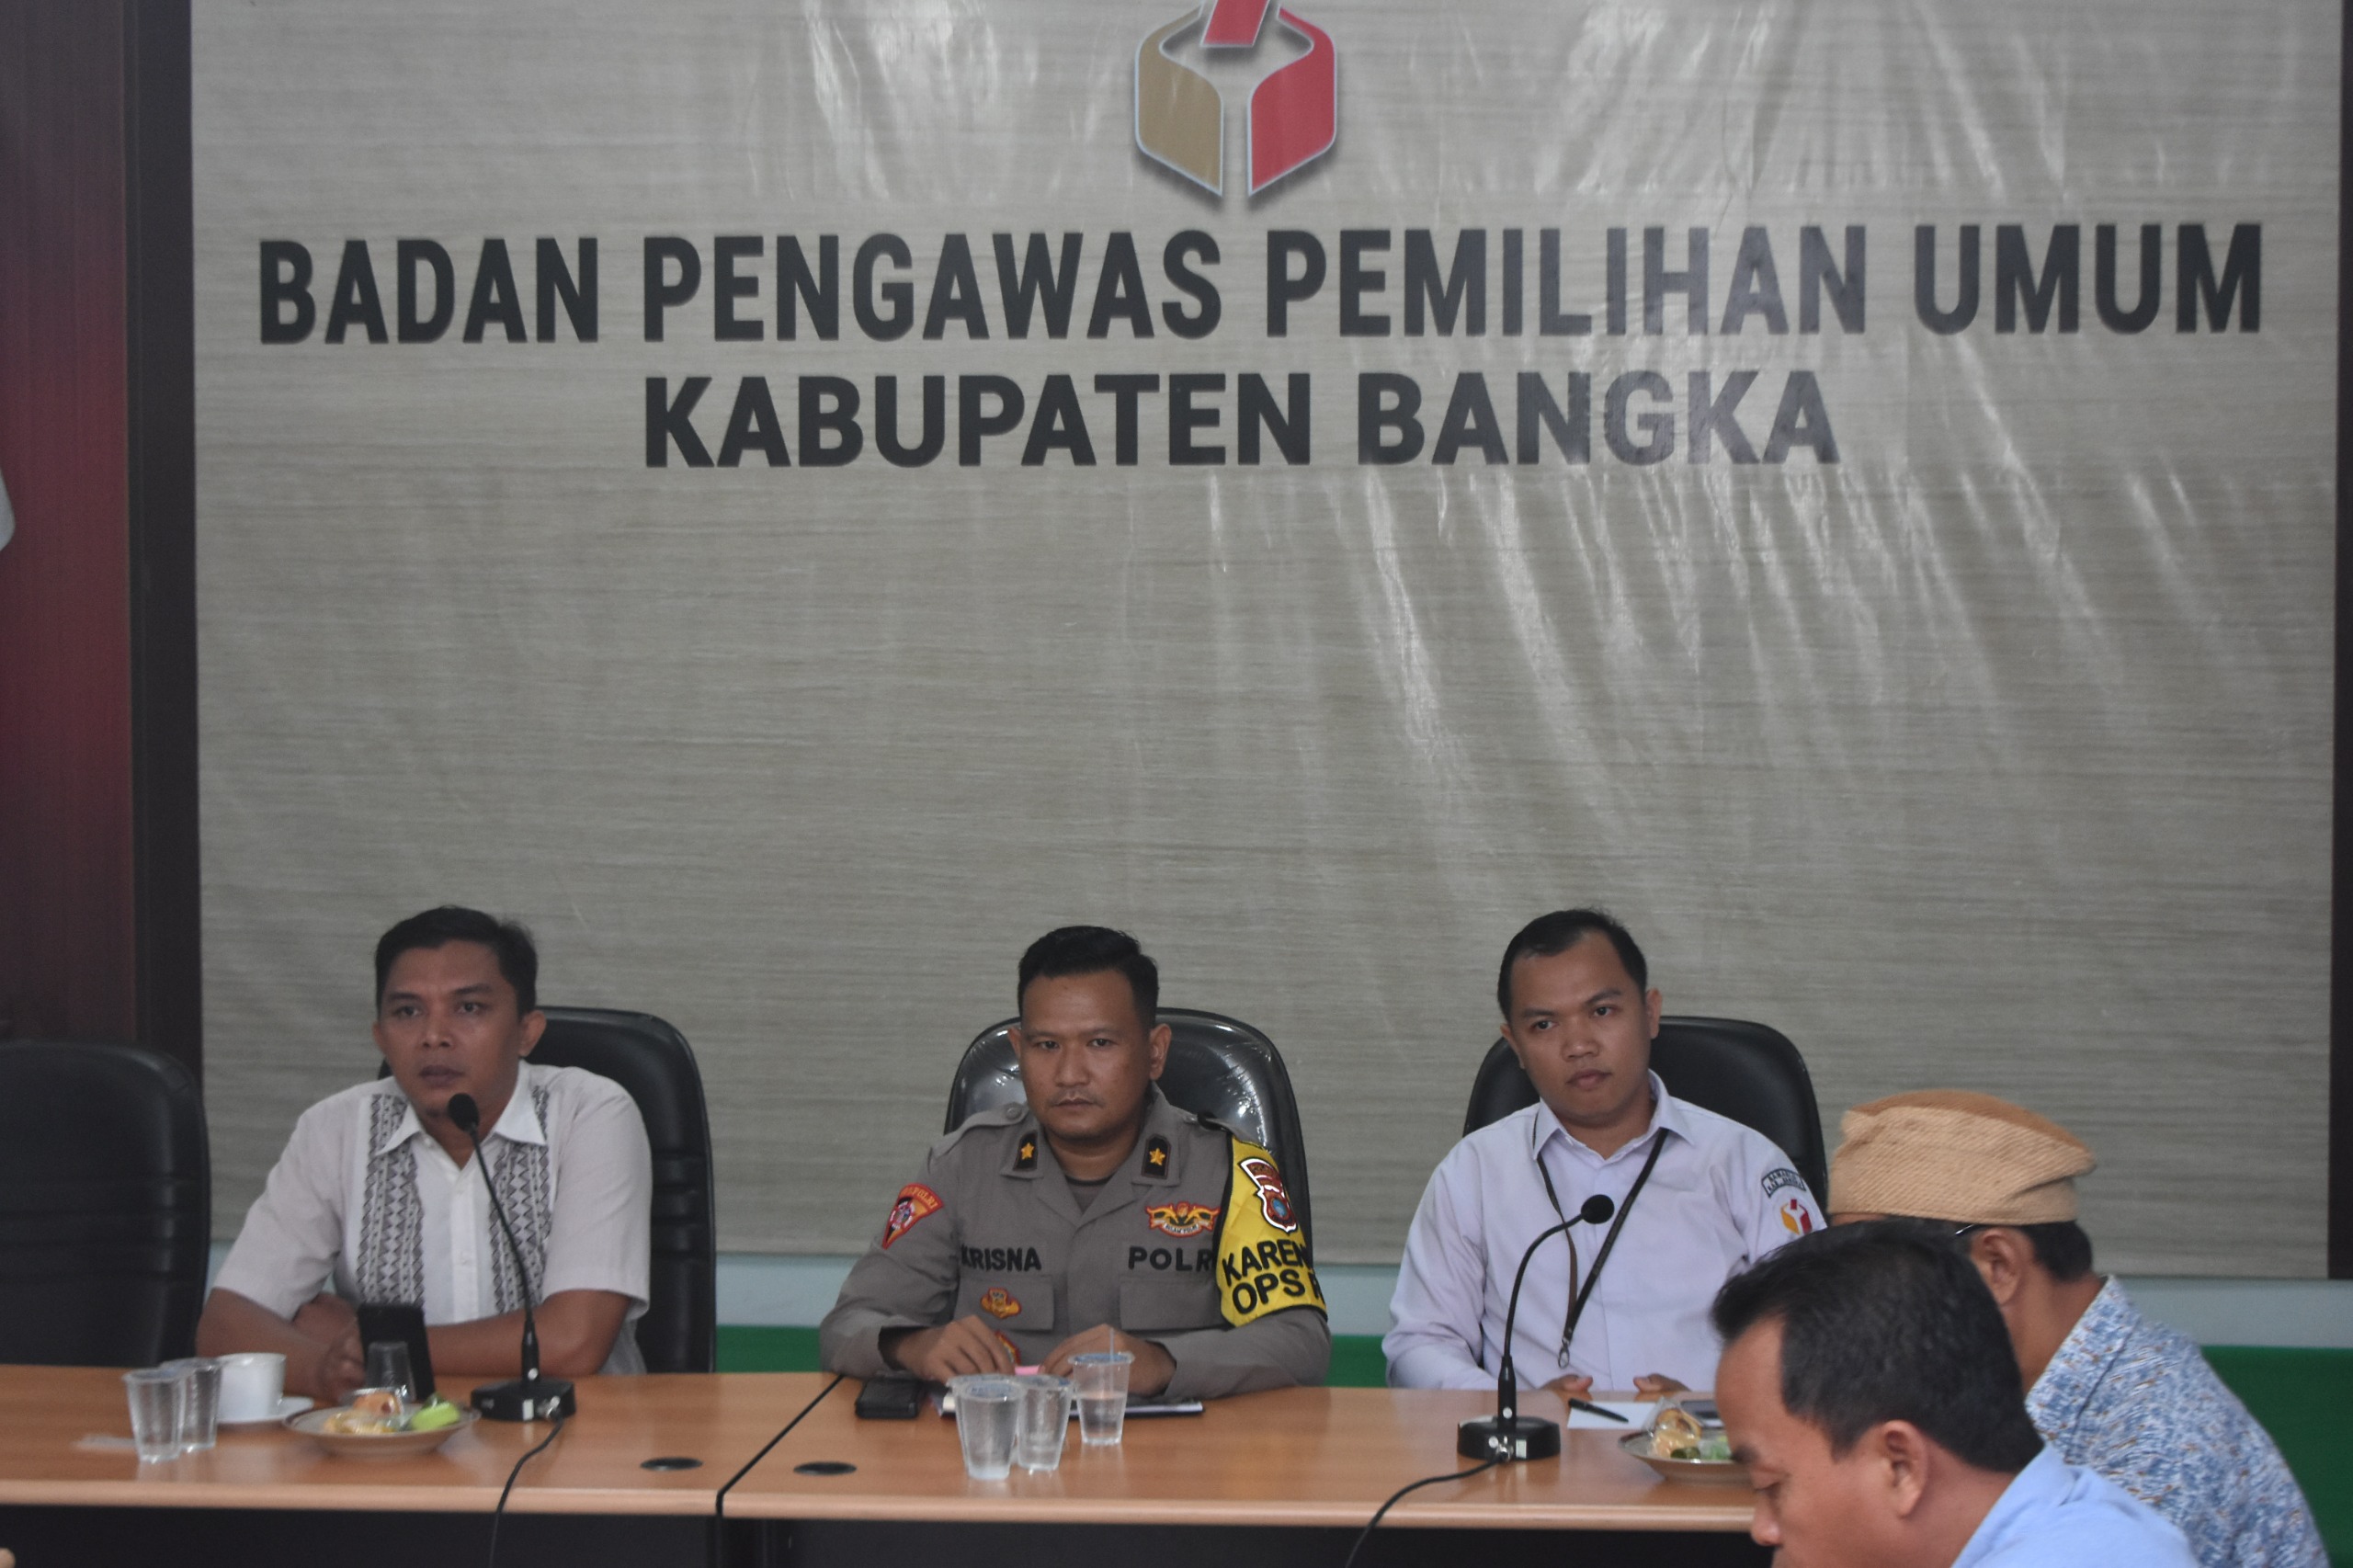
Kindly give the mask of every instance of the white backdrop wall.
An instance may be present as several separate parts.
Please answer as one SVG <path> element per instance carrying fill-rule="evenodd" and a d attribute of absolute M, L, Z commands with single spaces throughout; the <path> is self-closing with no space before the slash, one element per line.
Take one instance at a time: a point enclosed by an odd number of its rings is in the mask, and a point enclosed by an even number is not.
<path fill-rule="evenodd" d="M 1080 919 L 1129 926 L 1164 963 L 1165 999 L 1248 1017 L 1283 1047 L 1301 1095 L 1324 1257 L 1390 1261 L 1494 1028 L 1493 963 L 1523 919 L 1570 901 L 1607 903 L 1645 939 L 1669 1008 L 1772 1021 L 1807 1053 L 1826 1113 L 1904 1087 L 1960 1084 L 2028 1101 L 2100 1150 L 2087 1215 L 2109 1263 L 2142 1272 L 2318 1275 L 2324 1261 L 2339 13 L 2318 0 L 1715 4 L 1713 0 L 1301 0 L 1336 62 L 1336 141 L 1256 196 L 1243 188 L 1247 96 L 1311 34 L 1270 18 L 1256 48 L 1211 58 L 1182 29 L 1167 49 L 1223 93 L 1222 194 L 1145 157 L 1136 142 L 1139 44 L 1184 13 L 1176 2 L 222 3 L 194 16 L 207 1055 L 221 1228 L 233 1231 L 301 1107 L 371 1070 L 368 949 L 392 919 L 447 899 L 524 916 L 542 938 L 548 999 L 658 1012 L 695 1042 L 710 1091 L 728 1248 L 854 1251 L 923 1150 L 961 1042 L 1010 1009 L 1014 960 L 1040 929 Z M 1066 332 L 1012 321 L 992 236 L 1078 258 Z M 938 455 L 904 467 L 881 453 L 882 384 L 915 442 L 926 377 L 942 377 Z M 815 273 L 836 246 L 835 335 L 779 276 L 786 235 Z M 1454 312 L 1421 292 L 1414 232 L 1467 289 Z M 1273 323 L 1269 256 L 1300 279 L 1312 249 L 1325 276 Z M 1103 376 L 1140 376 L 1129 462 Z M 548 293 L 547 237 L 596 320 Z M 1294 424 L 1279 433 L 1245 407 L 1247 375 Z M 1522 407 L 1529 371 L 1563 412 L 1558 430 Z M 839 389 L 856 390 L 858 452 L 843 463 Z M 1422 436 L 1378 422 L 1405 382 Z M 1965 249 L 1978 258 L 1975 313 L 1957 313 Z"/>

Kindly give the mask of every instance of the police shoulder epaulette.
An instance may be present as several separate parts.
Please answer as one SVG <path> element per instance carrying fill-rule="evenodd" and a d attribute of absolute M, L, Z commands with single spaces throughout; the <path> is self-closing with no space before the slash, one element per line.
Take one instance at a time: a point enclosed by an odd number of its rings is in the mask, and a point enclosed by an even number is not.
<path fill-rule="evenodd" d="M 1026 1103 L 1017 1101 L 1005 1105 L 984 1108 L 969 1117 L 932 1146 L 932 1153 L 936 1157 L 954 1148 L 970 1135 L 1010 1129 L 1020 1123 L 1028 1114 Z"/>
<path fill-rule="evenodd" d="M 1229 1138 L 1246 1143 L 1255 1142 L 1248 1135 L 1230 1123 L 1207 1113 L 1197 1112 L 1187 1110 L 1183 1114 L 1198 1125 L 1207 1130 L 1224 1134 Z"/>

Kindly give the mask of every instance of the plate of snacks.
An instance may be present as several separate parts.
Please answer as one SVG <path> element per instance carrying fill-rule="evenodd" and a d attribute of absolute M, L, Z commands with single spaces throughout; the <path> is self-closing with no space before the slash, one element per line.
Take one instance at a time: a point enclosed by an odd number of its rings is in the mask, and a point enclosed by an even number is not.
<path fill-rule="evenodd" d="M 1620 1449 L 1642 1460 L 1664 1479 L 1711 1483 L 1745 1483 L 1747 1468 L 1733 1460 L 1729 1442 L 1722 1427 L 1705 1425 L 1688 1412 L 1671 1403 L 1662 1407 L 1646 1430 L 1627 1435 L 1620 1440 Z"/>
<path fill-rule="evenodd" d="M 393 1389 L 358 1390 L 347 1405 L 305 1411 L 284 1418 L 284 1426 L 320 1444 L 330 1453 L 347 1457 L 392 1458 L 430 1451 L 479 1419 L 479 1415 L 437 1396 L 420 1405 L 411 1405 Z"/>

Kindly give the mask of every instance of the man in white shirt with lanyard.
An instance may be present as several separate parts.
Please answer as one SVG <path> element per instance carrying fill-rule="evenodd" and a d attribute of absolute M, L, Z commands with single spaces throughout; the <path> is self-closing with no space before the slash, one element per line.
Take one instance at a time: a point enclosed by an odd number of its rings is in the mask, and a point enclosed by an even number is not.
<path fill-rule="evenodd" d="M 526 1062 L 546 1026 L 536 1002 L 537 954 L 527 930 L 477 911 L 445 905 L 401 921 L 378 942 L 375 1039 L 392 1075 L 340 1092 L 304 1112 L 213 1285 L 198 1332 L 199 1353 L 283 1352 L 289 1392 L 338 1402 L 364 1373 L 355 1305 L 401 1302 L 423 1308 L 436 1374 L 517 1376 L 524 1294 L 534 1303 L 544 1373 L 563 1378 L 644 1369 L 630 1324 L 645 1311 L 649 1286 L 651 1158 L 642 1119 L 626 1090 L 596 1074 Z M 483 1162 L 448 1114 L 451 1099 L 471 1095 L 481 1115 Z M 517 1233 L 525 1265 L 522 1279 L 488 1200 L 493 1186 Z"/>
<path fill-rule="evenodd" d="M 1708 1311 L 1723 1281 L 1786 1242 L 1822 1227 L 1822 1212 L 1787 1155 L 1759 1132 L 1671 1096 L 1648 1064 L 1663 1006 L 1639 947 L 1621 925 L 1598 909 L 1570 909 L 1538 917 L 1512 938 L 1497 977 L 1504 1034 L 1540 1094 L 1540 1102 L 1464 1137 L 1435 1171 L 1412 1222 L 1383 1346 L 1392 1387 L 1493 1388 L 1513 1278 L 1530 1242 L 1599 1195 L 1612 1204 L 1610 1221 L 1579 1225 L 1540 1247 L 1526 1275 L 1514 1331 L 1514 1358 L 1525 1386 L 1540 1382 L 1570 1398 L 1598 1389 L 1648 1393 L 1711 1386 L 1720 1350 Z"/>

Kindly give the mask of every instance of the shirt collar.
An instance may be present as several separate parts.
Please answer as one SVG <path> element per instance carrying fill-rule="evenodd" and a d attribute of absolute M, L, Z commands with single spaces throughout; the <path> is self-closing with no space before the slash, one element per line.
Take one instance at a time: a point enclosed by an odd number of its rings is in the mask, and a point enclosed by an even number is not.
<path fill-rule="evenodd" d="M 527 1061 L 519 1063 L 516 1087 L 491 1135 L 503 1138 L 512 1142 L 544 1146 L 547 1142 L 545 1130 L 538 1114 L 533 1081 L 538 1070 Z"/>
<path fill-rule="evenodd" d="M 1963 1568 L 1994 1559 L 2013 1538 L 2021 1539 L 2039 1530 L 2040 1521 L 2035 1517 L 2063 1505 L 2074 1483 L 2070 1471 L 2056 1449 L 2046 1443 L 2014 1478 L 1978 1526 L 1952 1568 Z"/>
<path fill-rule="evenodd" d="M 1600 1156 L 1568 1132 L 1549 1106 L 1540 1099 L 1533 1108 L 1535 1114 L 1530 1133 L 1530 1158 L 1539 1158 L 1556 1137 L 1587 1156 L 1605 1165 L 1628 1157 L 1632 1152 L 1646 1148 L 1651 1139 L 1664 1130 L 1690 1142 L 1688 1120 L 1679 1101 L 1671 1096 L 1654 1070 L 1645 1074 L 1654 1100 L 1654 1114 L 1642 1134 L 1608 1157 Z"/>
<path fill-rule="evenodd" d="M 2138 1313 L 2115 1278 L 2110 1277 L 2071 1330 L 2029 1393 L 2029 1409 L 2044 1430 L 2063 1433 L 2075 1427 L 2114 1357 L 2120 1353 L 2138 1321 Z"/>
<path fill-rule="evenodd" d="M 516 1087 L 495 1126 L 491 1129 L 488 1137 L 503 1138 L 511 1142 L 545 1146 L 547 1139 L 531 1091 L 534 1068 L 528 1061 L 520 1063 Z M 410 1139 L 425 1133 L 415 1106 L 404 1097 L 404 1113 L 376 1153 L 401 1146 Z M 387 1078 L 381 1092 L 396 1096 L 402 1093 L 396 1084 Z"/>
<path fill-rule="evenodd" d="M 1167 1100 L 1155 1085 L 1148 1085 L 1143 1123 L 1135 1147 L 1112 1177 L 1160 1186 L 1176 1182 L 1181 1175 L 1184 1143 L 1180 1130 L 1192 1119 Z M 1041 1127 L 1024 1101 L 1009 1108 L 1009 1122 L 1019 1127 L 1019 1135 L 1010 1142 L 1001 1164 L 1001 1175 L 1035 1179 L 1051 1159 Z M 1029 1142 L 1032 1152 L 1025 1160 L 1021 1151 Z"/>

